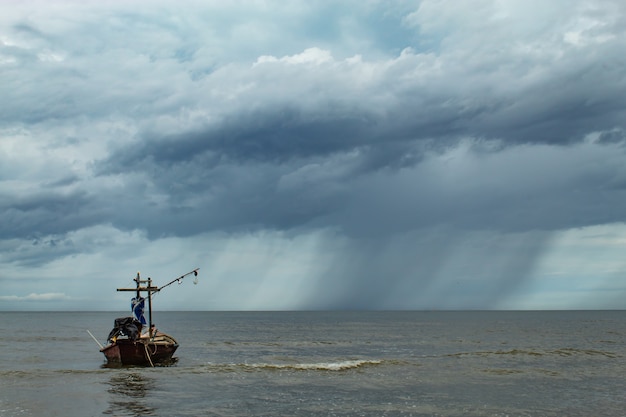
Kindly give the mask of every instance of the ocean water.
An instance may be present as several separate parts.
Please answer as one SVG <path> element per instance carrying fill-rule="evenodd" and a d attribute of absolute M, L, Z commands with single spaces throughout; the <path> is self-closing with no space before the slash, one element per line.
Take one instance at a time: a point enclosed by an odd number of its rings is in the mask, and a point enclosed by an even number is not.
<path fill-rule="evenodd" d="M 103 342 L 116 319 L 125 313 L 0 313 L 0 416 L 428 416 L 626 416 L 626 311 L 520 312 L 471 312 L 155 312 L 156 327 L 178 339 L 177 364 L 165 368 L 107 367 L 97 345 L 86 332 L 87 328 Z"/>

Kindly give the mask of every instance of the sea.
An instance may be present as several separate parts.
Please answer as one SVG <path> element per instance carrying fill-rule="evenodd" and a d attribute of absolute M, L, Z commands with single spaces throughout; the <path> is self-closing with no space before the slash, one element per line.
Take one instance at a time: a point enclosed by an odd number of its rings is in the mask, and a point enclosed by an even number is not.
<path fill-rule="evenodd" d="M 175 337 L 180 344 L 174 365 L 157 367 L 109 367 L 87 329 L 103 344 L 116 318 L 128 315 L 122 312 L 0 312 L 0 416 L 426 416 L 626 416 L 626 311 L 320 311 L 312 312 L 154 312 L 156 328 Z"/>

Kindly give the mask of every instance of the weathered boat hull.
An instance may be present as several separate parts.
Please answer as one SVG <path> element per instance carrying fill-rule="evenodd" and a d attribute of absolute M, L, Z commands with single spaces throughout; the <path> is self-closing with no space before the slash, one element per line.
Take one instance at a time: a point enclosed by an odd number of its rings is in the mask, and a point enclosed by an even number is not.
<path fill-rule="evenodd" d="M 119 339 L 101 349 L 109 364 L 149 366 L 171 362 L 173 355 L 178 347 L 178 343 L 171 337 L 163 334 L 161 334 L 151 339 L 143 338 L 133 341 L 126 339 Z"/>

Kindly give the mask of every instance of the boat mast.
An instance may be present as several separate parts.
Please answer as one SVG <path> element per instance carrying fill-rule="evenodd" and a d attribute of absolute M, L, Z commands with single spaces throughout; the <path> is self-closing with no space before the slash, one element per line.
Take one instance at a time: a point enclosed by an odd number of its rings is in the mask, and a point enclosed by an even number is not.
<path fill-rule="evenodd" d="M 152 338 L 153 336 L 152 331 L 153 333 L 152 320 L 152 307 L 151 302 L 152 296 L 151 298 L 152 290 L 152 280 L 150 276 L 148 279 L 148 300 L 149 316 L 148 320 L 149 330 L 149 337 Z M 158 291 L 158 287 L 156 290 Z"/>
<path fill-rule="evenodd" d="M 141 297 L 140 286 L 140 272 L 138 271 L 135 279 L 136 283 L 136 297 L 138 301 Z"/>
<path fill-rule="evenodd" d="M 118 288 L 117 291 L 136 291 L 137 299 L 141 299 L 141 292 L 147 292 L 148 296 L 148 305 L 149 313 L 148 317 L 149 335 L 151 339 L 154 336 L 152 326 L 152 304 L 151 306 L 152 293 L 158 292 L 162 289 L 176 282 L 180 283 L 182 279 L 189 275 L 193 274 L 197 277 L 199 268 L 197 268 L 169 282 L 161 287 L 160 288 L 152 285 L 152 280 L 150 277 L 146 280 L 141 280 L 139 271 L 135 279 L 136 284 L 136 288 Z M 147 286 L 142 287 L 141 284 L 146 284 L 147 282 Z M 198 281 L 194 281 L 195 284 Z"/>
<path fill-rule="evenodd" d="M 157 292 L 160 288 L 152 286 L 152 280 L 149 276 L 148 280 L 141 280 L 139 271 L 137 273 L 136 277 L 134 280 L 136 283 L 136 288 L 118 288 L 117 291 L 136 291 L 136 296 L 137 300 L 141 300 L 141 292 L 147 292 L 148 296 L 147 297 L 149 311 L 148 320 L 148 326 L 150 339 L 153 337 L 152 330 L 152 316 L 151 295 L 153 292 Z M 145 284 L 149 284 L 147 286 L 143 286 L 140 284 Z"/>

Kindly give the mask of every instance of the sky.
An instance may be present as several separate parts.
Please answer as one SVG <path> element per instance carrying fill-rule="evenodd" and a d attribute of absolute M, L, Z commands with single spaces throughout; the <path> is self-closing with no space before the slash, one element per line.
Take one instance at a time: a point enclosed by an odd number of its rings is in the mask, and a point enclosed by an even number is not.
<path fill-rule="evenodd" d="M 138 271 L 159 285 L 200 267 L 197 286 L 190 277 L 156 295 L 156 310 L 471 309 L 625 309 L 626 305 L 626 5 L 622 0 L 398 1 L 38 1 L 3 1 L 0 27 L 0 310 L 126 310 L 129 296 L 114 289 L 129 286 Z"/>

